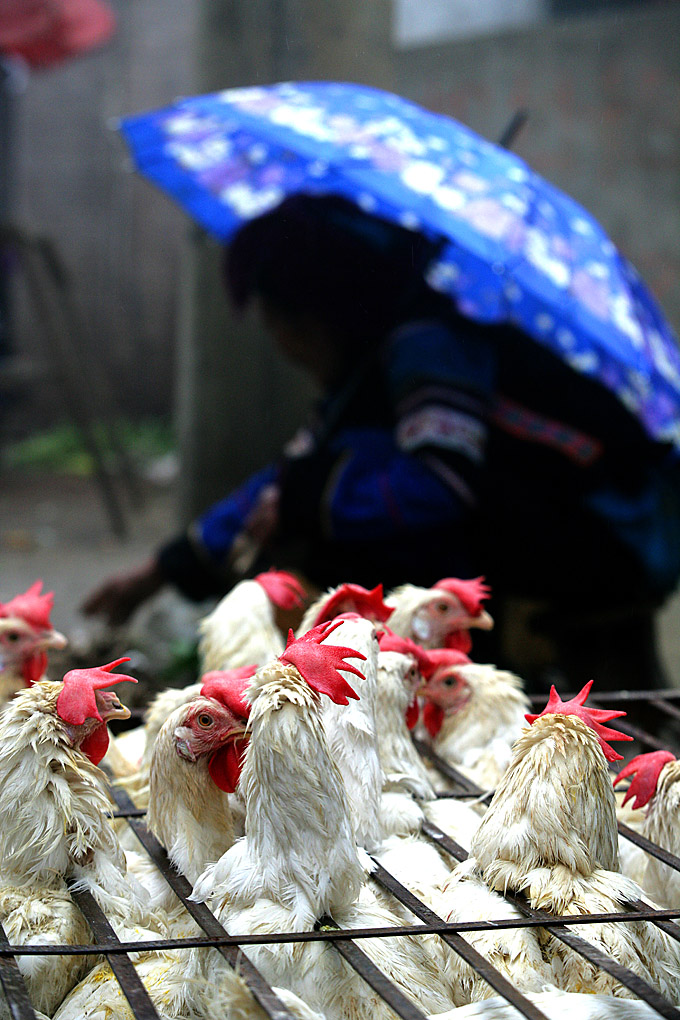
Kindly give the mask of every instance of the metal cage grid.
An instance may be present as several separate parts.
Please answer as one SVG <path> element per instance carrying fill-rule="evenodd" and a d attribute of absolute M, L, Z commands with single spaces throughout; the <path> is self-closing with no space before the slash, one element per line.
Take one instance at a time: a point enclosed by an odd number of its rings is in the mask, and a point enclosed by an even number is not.
<path fill-rule="evenodd" d="M 128 955 L 134 952 L 196 947 L 216 948 L 231 967 L 237 970 L 270 1020 L 295 1020 L 243 951 L 248 945 L 327 940 L 402 1020 L 425 1020 L 425 1014 L 401 993 L 359 947 L 363 939 L 412 934 L 437 934 L 527 1020 L 546 1020 L 546 1015 L 504 977 L 497 969 L 463 938 L 466 932 L 525 927 L 547 927 L 553 936 L 609 974 L 668 1020 L 680 1020 L 680 1004 L 673 1004 L 647 982 L 601 951 L 573 929 L 593 923 L 647 920 L 680 942 L 680 927 L 673 919 L 680 917 L 680 909 L 656 909 L 641 900 L 622 913 L 557 917 L 531 908 L 524 897 L 509 893 L 504 897 L 517 908 L 524 918 L 448 924 L 377 863 L 371 878 L 415 915 L 421 923 L 397 927 L 341 930 L 329 916 L 320 918 L 313 932 L 230 936 L 206 905 L 190 901 L 191 884 L 173 869 L 163 847 L 146 828 L 143 811 L 137 808 L 125 792 L 113 786 L 112 792 L 117 808 L 114 816 L 126 818 L 148 855 L 204 934 L 200 937 L 121 943 L 117 938 L 103 911 L 89 893 L 71 889 L 72 898 L 87 920 L 95 940 L 89 945 L 57 946 L 11 946 L 0 924 L 0 980 L 12 1020 L 37 1020 L 16 960 L 21 955 L 103 955 L 108 961 L 137 1020 L 159 1020 L 155 1008 Z M 680 755 L 680 690 L 607 692 L 599 698 L 607 704 L 638 703 L 658 712 L 669 736 L 663 740 L 625 720 L 617 720 L 617 727 L 633 736 L 643 750 L 669 747 Z M 416 740 L 417 750 L 455 786 L 448 796 L 467 798 L 483 796 L 483 791 L 432 752 L 428 746 Z M 680 859 L 619 822 L 618 833 L 674 869 L 680 871 Z M 426 821 L 422 833 L 452 858 L 452 865 L 467 858 L 467 851 L 434 825 Z M 545 702 L 545 694 L 531 698 L 537 705 Z"/>

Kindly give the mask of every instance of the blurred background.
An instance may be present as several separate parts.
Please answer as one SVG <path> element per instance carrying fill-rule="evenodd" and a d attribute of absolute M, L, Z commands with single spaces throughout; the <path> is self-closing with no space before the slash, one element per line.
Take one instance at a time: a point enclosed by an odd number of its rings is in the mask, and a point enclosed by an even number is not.
<path fill-rule="evenodd" d="M 64 630 L 78 626 L 78 602 L 112 567 L 130 564 L 274 454 L 304 416 L 312 395 L 303 379 L 277 356 L 252 319 L 232 321 L 220 283 L 218 249 L 168 200 L 133 172 L 116 127 L 117 117 L 163 105 L 182 95 L 282 80 L 348 80 L 385 88 L 459 120 L 494 141 L 520 110 L 529 115 L 512 146 L 530 165 L 589 209 L 641 273 L 677 332 L 680 327 L 680 88 L 680 4 L 673 0 L 342 0 L 321 4 L 312 0 L 107 0 L 111 21 L 99 40 L 63 51 L 41 64 L 13 55 L 5 37 L 0 108 L 0 333 L 0 600 L 26 588 L 38 575 L 56 592 L 54 622 Z M 662 615 L 662 649 L 669 672 L 680 686 L 680 613 L 675 600 Z"/>

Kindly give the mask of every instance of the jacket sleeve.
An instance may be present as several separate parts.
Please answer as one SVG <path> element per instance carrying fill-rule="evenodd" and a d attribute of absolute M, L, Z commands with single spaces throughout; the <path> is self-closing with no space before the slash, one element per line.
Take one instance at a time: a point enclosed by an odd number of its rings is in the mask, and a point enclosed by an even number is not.
<path fill-rule="evenodd" d="M 382 540 L 460 522 L 474 511 L 482 481 L 485 459 L 487 410 L 495 380 L 493 351 L 480 329 L 463 327 L 457 335 L 446 325 L 430 321 L 406 324 L 388 339 L 383 369 L 394 416 L 390 428 L 344 428 L 323 451 L 287 464 L 282 475 L 281 518 L 285 529 L 320 533 L 327 539 L 342 541 Z"/>
<path fill-rule="evenodd" d="M 228 558 L 234 538 L 242 529 L 263 488 L 276 481 L 278 470 L 277 465 L 269 465 L 254 475 L 224 499 L 214 505 L 193 523 L 188 530 L 163 546 L 157 554 L 159 565 L 165 577 L 187 597 L 196 601 L 223 593 L 235 580 L 229 571 Z"/>

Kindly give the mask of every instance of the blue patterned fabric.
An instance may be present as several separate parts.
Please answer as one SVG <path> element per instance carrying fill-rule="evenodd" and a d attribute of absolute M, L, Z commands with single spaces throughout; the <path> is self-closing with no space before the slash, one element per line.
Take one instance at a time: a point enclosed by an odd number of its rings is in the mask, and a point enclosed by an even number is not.
<path fill-rule="evenodd" d="M 226 243 L 243 222 L 275 207 L 290 193 L 335 194 L 351 200 L 361 209 L 441 241 L 443 247 L 426 272 L 429 285 L 451 296 L 462 314 L 478 322 L 515 324 L 577 371 L 605 385 L 643 423 L 651 437 L 680 446 L 680 350 L 674 334 L 644 283 L 589 213 L 534 172 L 522 159 L 487 141 L 450 118 L 427 111 L 395 95 L 353 84 L 302 82 L 231 90 L 182 100 L 163 109 L 121 120 L 120 127 L 139 170 L 173 197 L 206 230 Z"/>

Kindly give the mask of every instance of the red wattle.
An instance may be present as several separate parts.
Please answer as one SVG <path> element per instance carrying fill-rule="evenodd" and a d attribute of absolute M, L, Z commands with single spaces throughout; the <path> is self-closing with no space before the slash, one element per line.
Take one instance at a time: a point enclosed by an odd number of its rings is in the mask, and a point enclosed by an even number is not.
<path fill-rule="evenodd" d="M 248 743 L 248 738 L 231 741 L 213 754 L 209 761 L 208 770 L 211 777 L 220 790 L 233 794 L 239 781 L 243 757 Z"/>
<path fill-rule="evenodd" d="M 81 743 L 80 748 L 94 765 L 98 765 L 105 755 L 107 751 L 109 743 L 109 736 L 106 724 L 102 723 Z"/>
<path fill-rule="evenodd" d="M 425 726 L 429 733 L 433 738 L 437 736 L 443 724 L 445 714 L 442 708 L 428 701 L 423 710 L 423 721 Z"/>
<path fill-rule="evenodd" d="M 409 730 L 412 730 L 415 726 L 419 717 L 419 706 L 417 696 L 413 700 L 406 710 L 405 716 L 406 724 Z"/>
<path fill-rule="evenodd" d="M 449 649 L 454 649 L 468 655 L 472 648 L 472 641 L 469 630 L 459 630 L 448 635 L 444 646 Z"/>
<path fill-rule="evenodd" d="M 24 661 L 22 665 L 22 677 L 27 687 L 31 686 L 43 677 L 47 666 L 47 653 L 44 651 L 40 651 Z"/>

